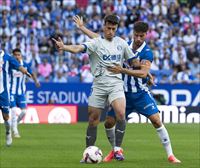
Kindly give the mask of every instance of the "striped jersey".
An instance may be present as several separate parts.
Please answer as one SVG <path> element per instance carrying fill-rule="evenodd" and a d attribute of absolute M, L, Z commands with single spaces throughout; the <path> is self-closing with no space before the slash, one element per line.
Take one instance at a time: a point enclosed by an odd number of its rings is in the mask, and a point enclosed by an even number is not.
<path fill-rule="evenodd" d="M 141 78 L 130 76 L 126 75 L 128 74 L 123 74 L 122 79 L 123 77 L 124 83 L 124 88 L 125 92 L 139 93 L 139 92 L 143 91 L 147 91 L 149 90 L 147 86 L 148 77 L 146 78 Z M 133 53 L 137 56 L 140 61 L 143 60 L 149 60 L 151 63 L 153 60 L 153 53 L 152 51 L 146 43 L 145 41 L 135 52 L 132 48 L 132 46 L 133 42 L 132 42 L 128 44 L 131 48 Z M 124 63 L 124 67 L 129 68 L 125 65 Z"/>
<path fill-rule="evenodd" d="M 12 57 L 4 52 L 3 50 L 0 50 L 0 95 L 4 93 L 9 95 L 9 86 L 10 88 L 9 79 L 9 70 L 12 69 L 17 69 L 21 66 L 20 65 L 14 57 Z"/>
<path fill-rule="evenodd" d="M 20 71 L 13 69 L 11 69 L 10 72 L 11 79 L 10 84 L 11 85 L 10 88 L 10 94 L 22 95 L 25 94 L 26 90 L 26 83 L 25 85 L 26 79 L 26 75 L 24 74 Z M 32 71 L 30 67 L 26 62 L 22 61 L 20 63 L 21 67 L 22 65 L 31 75 L 32 73 Z"/>

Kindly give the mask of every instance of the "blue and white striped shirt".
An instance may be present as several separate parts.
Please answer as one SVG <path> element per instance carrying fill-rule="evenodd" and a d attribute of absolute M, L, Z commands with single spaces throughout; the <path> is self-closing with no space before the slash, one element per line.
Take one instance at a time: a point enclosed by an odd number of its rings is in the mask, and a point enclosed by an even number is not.
<path fill-rule="evenodd" d="M 10 70 L 11 80 L 10 93 L 12 94 L 21 95 L 25 94 L 26 90 L 26 83 L 25 85 L 26 79 L 26 75 L 19 71 L 14 69 L 12 69 Z M 20 65 L 27 69 L 27 70 L 31 75 L 32 73 L 32 71 L 30 67 L 26 62 L 22 61 L 21 61 Z"/>
<path fill-rule="evenodd" d="M 128 74 L 123 74 L 122 79 L 123 77 L 124 82 L 124 86 L 125 92 L 139 93 L 139 92 L 143 91 L 147 91 L 149 90 L 147 86 L 147 84 L 148 78 L 141 78 L 130 76 L 126 75 Z M 138 56 L 139 60 L 149 60 L 151 63 L 153 60 L 153 55 L 152 51 L 145 42 L 135 51 L 132 49 L 132 50 L 135 55 Z M 132 48 L 132 46 L 133 42 L 129 43 L 129 46 Z M 127 69 L 127 66 L 125 64 L 124 65 Z"/>
<path fill-rule="evenodd" d="M 10 82 L 9 79 L 9 73 L 10 69 L 17 69 L 21 66 L 20 65 L 15 58 L 10 56 L 7 54 L 2 50 L 0 50 L 0 96 L 1 94 L 5 94 L 9 95 L 9 85 L 10 87 L 9 82 Z"/>

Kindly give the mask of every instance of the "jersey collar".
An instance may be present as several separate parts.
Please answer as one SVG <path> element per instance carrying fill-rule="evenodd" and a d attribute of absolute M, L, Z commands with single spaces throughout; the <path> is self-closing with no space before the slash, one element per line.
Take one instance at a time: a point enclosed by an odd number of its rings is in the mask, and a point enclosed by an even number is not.
<path fill-rule="evenodd" d="M 135 51 L 138 52 L 138 53 L 142 51 L 146 44 L 145 40 L 142 45 Z M 134 49 L 132 48 L 133 44 L 134 41 L 132 41 L 130 45 L 131 49 Z"/>

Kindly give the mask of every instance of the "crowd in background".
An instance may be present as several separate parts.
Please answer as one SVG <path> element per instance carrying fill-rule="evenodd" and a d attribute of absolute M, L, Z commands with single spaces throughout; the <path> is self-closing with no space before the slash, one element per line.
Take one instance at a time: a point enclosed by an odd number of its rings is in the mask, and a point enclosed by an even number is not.
<path fill-rule="evenodd" d="M 98 33 L 102 32 L 103 21 L 104 16 L 108 14 L 115 13 L 119 16 L 121 20 L 118 28 L 117 35 L 128 41 L 132 40 L 134 22 L 141 20 L 147 22 L 150 28 L 147 37 L 147 43 L 152 48 L 154 55 L 154 60 L 151 68 L 151 72 L 155 77 L 156 83 L 198 83 L 200 79 L 200 4 L 198 0 L 45 0 L 0 0 L 0 38 L 1 48 L 11 54 L 13 48 L 20 48 L 24 57 L 25 61 L 29 63 L 41 82 L 92 82 L 93 78 L 90 70 L 89 57 L 86 53 L 76 54 L 72 54 L 67 52 L 57 51 L 51 39 L 53 37 L 61 36 L 65 44 L 80 44 L 90 39 L 83 34 L 75 25 L 72 18 L 76 15 L 83 16 L 86 27 Z"/>

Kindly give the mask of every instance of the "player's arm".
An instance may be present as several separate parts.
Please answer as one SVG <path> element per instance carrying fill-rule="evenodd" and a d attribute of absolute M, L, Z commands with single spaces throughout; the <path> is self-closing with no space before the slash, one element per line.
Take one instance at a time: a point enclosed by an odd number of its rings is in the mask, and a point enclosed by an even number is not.
<path fill-rule="evenodd" d="M 148 60 L 141 60 L 140 65 L 141 68 L 137 70 L 135 70 L 124 68 L 119 65 L 111 66 L 113 67 L 108 67 L 108 70 L 114 73 L 121 73 L 136 77 L 142 78 L 146 78 L 149 72 L 151 66 L 151 62 Z"/>
<path fill-rule="evenodd" d="M 83 18 L 77 15 L 73 17 L 73 19 L 77 27 L 78 28 L 85 34 L 89 37 L 92 38 L 100 37 L 99 36 L 99 34 L 93 32 L 85 27 L 83 22 Z"/>
<path fill-rule="evenodd" d="M 9 56 L 8 59 L 9 57 L 9 63 L 13 69 L 19 70 L 20 71 L 24 74 L 25 74 L 29 77 L 31 78 L 31 74 L 27 71 L 27 69 L 22 66 L 20 66 L 19 62 L 13 57 Z"/>
<path fill-rule="evenodd" d="M 33 73 L 31 74 L 33 81 L 34 79 L 34 82 L 36 86 L 36 87 L 40 87 L 40 83 L 37 79 L 36 75 Z"/>
<path fill-rule="evenodd" d="M 55 43 L 58 50 L 62 50 L 67 51 L 72 53 L 76 53 L 83 52 L 85 50 L 85 46 L 83 45 L 65 45 L 60 37 L 59 36 L 58 40 L 57 40 L 53 38 L 52 39 Z"/>
<path fill-rule="evenodd" d="M 28 69 L 26 69 L 22 66 L 21 66 L 17 69 L 20 71 L 24 74 L 25 74 L 29 77 L 31 78 L 33 76 L 26 70 Z"/>

